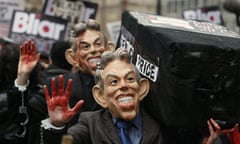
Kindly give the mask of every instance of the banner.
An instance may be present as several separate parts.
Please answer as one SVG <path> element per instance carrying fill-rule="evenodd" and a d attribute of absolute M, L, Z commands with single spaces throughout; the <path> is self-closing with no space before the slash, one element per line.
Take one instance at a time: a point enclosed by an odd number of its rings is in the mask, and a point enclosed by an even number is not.
<path fill-rule="evenodd" d="M 117 22 L 111 22 L 107 23 L 107 26 L 111 40 L 115 42 L 113 43 L 116 43 L 119 36 L 120 29 L 121 25 L 121 22 L 119 21 L 115 21 Z"/>
<path fill-rule="evenodd" d="M 23 0 L 13 0 L 9 1 L 5 0 L 0 0 L 0 37 L 7 37 L 9 31 L 9 27 L 11 22 L 12 16 L 14 10 L 23 10 L 25 5 L 25 1 Z"/>
<path fill-rule="evenodd" d="M 34 40 L 38 49 L 39 52 L 44 51 L 48 53 L 51 48 L 53 42 L 57 40 L 64 40 L 65 38 L 66 31 L 67 27 L 67 21 L 60 18 L 49 16 L 43 15 L 41 14 L 22 11 L 14 11 L 13 17 L 11 23 L 9 34 L 9 38 L 13 39 L 14 41 L 18 43 L 22 43 L 27 40 Z"/>
<path fill-rule="evenodd" d="M 90 18 L 96 19 L 95 18 L 97 13 L 98 5 L 98 4 L 92 2 L 86 1 L 75 1 L 57 0 L 45 0 L 44 8 L 43 9 L 43 13 L 46 15 L 61 17 L 61 18 L 66 19 L 72 24 L 75 24 L 80 22 L 85 21 Z"/>
<path fill-rule="evenodd" d="M 183 11 L 183 18 L 188 20 L 192 20 L 203 21 L 209 22 L 220 25 L 224 25 L 224 23 L 221 12 L 219 7 L 215 6 L 210 6 L 212 7 L 204 7 L 196 9 L 188 10 Z"/>

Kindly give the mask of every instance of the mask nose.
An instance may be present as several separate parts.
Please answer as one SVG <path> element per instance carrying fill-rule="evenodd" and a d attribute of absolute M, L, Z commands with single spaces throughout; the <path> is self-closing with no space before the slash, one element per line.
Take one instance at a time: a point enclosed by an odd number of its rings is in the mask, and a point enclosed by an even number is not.
<path fill-rule="evenodd" d="M 123 79 L 121 82 L 120 89 L 123 90 L 124 90 L 128 89 L 128 85 Z"/>
<path fill-rule="evenodd" d="M 90 47 L 90 53 L 96 53 L 97 49 L 94 45 L 95 44 L 91 44 Z"/>

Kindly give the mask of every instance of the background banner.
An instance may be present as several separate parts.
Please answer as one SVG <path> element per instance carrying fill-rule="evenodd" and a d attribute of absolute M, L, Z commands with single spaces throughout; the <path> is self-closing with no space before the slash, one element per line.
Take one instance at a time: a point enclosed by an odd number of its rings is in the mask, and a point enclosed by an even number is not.
<path fill-rule="evenodd" d="M 194 20 L 210 22 L 216 24 L 220 25 L 224 25 L 224 23 L 221 11 L 219 7 L 217 6 L 209 6 L 211 7 L 207 6 L 209 7 L 204 7 L 196 9 L 186 10 L 183 11 L 183 18 L 189 20 Z"/>
<path fill-rule="evenodd" d="M 25 1 L 23 0 L 14 0 L 8 1 L 4 0 L 0 0 L 0 37 L 7 37 L 8 35 L 10 25 L 12 17 L 14 10 L 23 10 L 25 5 Z"/>
<path fill-rule="evenodd" d="M 39 52 L 46 51 L 48 54 L 53 42 L 57 40 L 64 40 L 66 32 L 68 21 L 57 17 L 48 16 L 37 13 L 34 13 L 22 11 L 14 11 L 13 17 L 11 23 L 9 34 L 9 38 L 13 40 L 18 43 L 22 43 L 27 40 L 34 40 Z"/>
<path fill-rule="evenodd" d="M 80 0 L 75 1 L 57 0 L 45 0 L 43 11 L 42 13 L 46 15 L 61 17 L 61 18 L 66 19 L 72 24 L 75 24 L 80 22 L 85 21 L 90 18 L 96 19 L 95 18 L 97 13 L 98 5 L 97 3 L 86 1 L 78 1 Z"/>

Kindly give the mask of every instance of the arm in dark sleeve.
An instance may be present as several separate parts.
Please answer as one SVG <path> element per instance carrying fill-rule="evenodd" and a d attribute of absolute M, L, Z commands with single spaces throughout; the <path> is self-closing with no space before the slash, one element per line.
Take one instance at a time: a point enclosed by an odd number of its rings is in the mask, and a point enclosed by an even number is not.
<path fill-rule="evenodd" d="M 44 144 L 60 144 L 61 142 L 62 136 L 66 134 L 67 132 L 67 128 L 61 129 L 63 130 L 58 130 L 50 129 L 46 130 L 43 128 L 42 127 L 43 136 Z"/>
<path fill-rule="evenodd" d="M 22 99 L 21 96 L 21 92 L 15 87 L 10 88 L 7 92 L 7 100 L 8 110 L 9 116 L 9 120 L 15 121 L 17 123 L 21 121 L 21 117 L 19 115 L 19 107 L 21 104 Z M 24 103 L 27 104 L 27 99 L 26 97 Z M 27 91 L 26 91 L 22 94 L 27 95 Z"/>
<path fill-rule="evenodd" d="M 67 133 L 67 126 L 65 126 L 61 128 L 56 127 L 51 124 L 49 119 L 46 119 L 41 121 L 41 131 L 44 143 L 45 144 L 59 144 L 61 143 L 61 139 L 63 135 Z"/>
<path fill-rule="evenodd" d="M 88 129 L 88 125 L 87 118 L 83 117 L 85 116 L 80 116 L 79 119 L 79 121 L 74 125 L 69 128 L 68 129 L 66 125 L 64 128 L 57 128 L 51 124 L 50 125 L 49 119 L 43 120 L 42 122 L 41 129 L 43 133 L 43 136 L 44 144 L 54 144 L 61 143 L 62 137 L 63 135 L 67 134 L 72 136 L 73 138 L 73 144 L 79 144 L 79 143 L 83 144 L 87 144 L 91 143 Z"/>

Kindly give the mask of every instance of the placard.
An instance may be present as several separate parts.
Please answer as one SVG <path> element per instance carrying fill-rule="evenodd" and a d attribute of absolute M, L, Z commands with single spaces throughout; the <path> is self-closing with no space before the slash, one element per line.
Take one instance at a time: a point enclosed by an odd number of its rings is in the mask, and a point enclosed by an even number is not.
<path fill-rule="evenodd" d="M 13 15 L 13 19 L 12 20 L 9 34 L 9 38 L 13 39 L 14 41 L 18 43 L 22 43 L 27 40 L 34 40 L 36 44 L 38 51 L 44 51 L 48 53 L 51 48 L 53 42 L 57 40 L 64 40 L 65 38 L 66 31 L 68 22 L 66 20 L 56 17 L 48 16 L 37 13 L 34 13 L 22 11 L 15 11 Z"/>
<path fill-rule="evenodd" d="M 224 23 L 221 11 L 219 7 L 215 6 L 209 6 L 211 7 L 207 6 L 209 7 L 204 7 L 196 9 L 192 9 L 186 10 L 183 11 L 183 18 L 189 20 L 194 20 L 210 22 L 216 24 L 220 25 L 224 25 Z"/>

